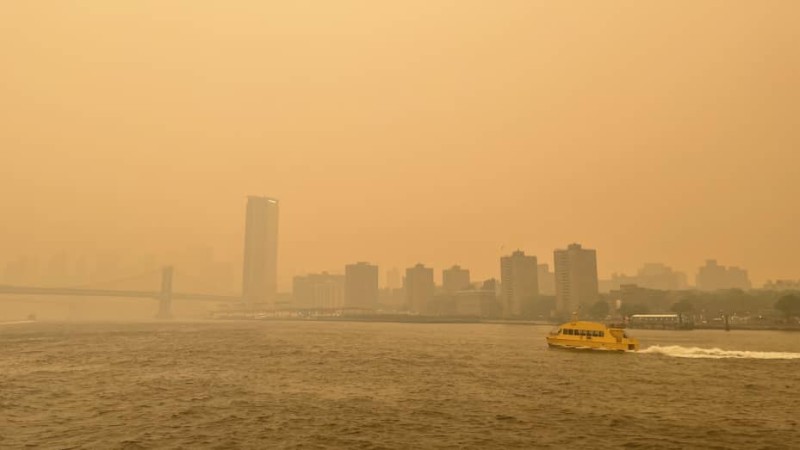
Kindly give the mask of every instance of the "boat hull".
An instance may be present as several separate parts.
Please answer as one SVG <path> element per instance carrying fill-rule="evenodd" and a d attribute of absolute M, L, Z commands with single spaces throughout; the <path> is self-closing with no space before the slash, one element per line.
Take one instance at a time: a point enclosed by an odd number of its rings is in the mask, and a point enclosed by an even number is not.
<path fill-rule="evenodd" d="M 588 345 L 569 343 L 568 344 L 562 343 L 554 343 L 548 342 L 548 347 L 553 349 L 557 349 L 575 351 L 592 351 L 601 352 L 622 353 L 636 350 L 629 350 L 625 348 L 615 348 L 599 345 Z"/>
<path fill-rule="evenodd" d="M 625 352 L 638 350 L 638 342 L 631 340 L 623 340 L 622 342 L 586 339 L 574 340 L 576 339 L 565 339 L 557 337 L 547 337 L 548 347 L 575 350 L 585 350 L 608 351 Z"/>

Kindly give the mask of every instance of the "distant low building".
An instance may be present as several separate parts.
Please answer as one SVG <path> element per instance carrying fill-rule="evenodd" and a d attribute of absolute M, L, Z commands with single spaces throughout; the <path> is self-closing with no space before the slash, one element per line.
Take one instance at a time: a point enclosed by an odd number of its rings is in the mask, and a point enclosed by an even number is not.
<path fill-rule="evenodd" d="M 632 285 L 622 285 L 619 289 L 611 291 L 607 296 L 616 310 L 619 307 L 619 311 L 613 312 L 626 316 L 633 314 L 643 314 L 653 312 L 660 312 L 669 311 L 671 304 L 674 303 L 674 296 L 679 294 L 675 291 L 669 291 L 650 289 L 631 284 Z"/>
<path fill-rule="evenodd" d="M 716 260 L 711 259 L 706 261 L 706 265 L 700 268 L 696 276 L 696 285 L 699 290 L 710 291 L 724 289 L 734 289 L 749 290 L 751 286 L 747 271 L 738 267 L 726 267 L 718 264 Z"/>
<path fill-rule="evenodd" d="M 620 288 L 621 286 L 634 284 L 640 287 L 651 289 L 670 291 L 675 290 L 683 290 L 688 288 L 687 278 L 685 273 L 675 271 L 670 267 L 660 263 L 648 263 L 639 269 L 635 276 L 630 276 L 622 274 L 613 274 L 611 280 L 610 290 L 615 290 Z"/>
<path fill-rule="evenodd" d="M 401 311 L 407 309 L 405 293 L 404 288 L 401 287 L 397 288 L 384 288 L 379 291 L 379 295 L 378 308 L 387 311 Z"/>
<path fill-rule="evenodd" d="M 7 263 L 3 276 L 3 282 L 9 284 L 15 284 L 20 285 L 41 283 L 38 259 L 27 257 L 20 257 Z"/>
<path fill-rule="evenodd" d="M 626 283 L 622 283 L 618 280 L 610 279 L 598 279 L 598 289 L 599 293 L 608 293 L 613 290 L 618 289 L 623 284 L 628 284 Z M 612 274 L 612 277 L 616 275 L 617 274 Z"/>
<path fill-rule="evenodd" d="M 763 288 L 769 290 L 783 291 L 784 290 L 800 290 L 800 280 L 769 280 L 764 284 Z"/>
<path fill-rule="evenodd" d="M 310 274 L 303 276 L 298 276 L 294 277 L 293 282 L 292 303 L 296 308 L 307 309 L 334 309 L 344 307 L 345 277 L 341 275 L 335 275 L 325 272 L 317 274 Z"/>
<path fill-rule="evenodd" d="M 398 289 L 402 288 L 402 278 L 399 270 L 395 267 L 396 268 L 392 268 L 386 272 L 386 283 L 384 287 L 391 290 Z"/>
<path fill-rule="evenodd" d="M 430 303 L 428 309 L 429 314 L 440 316 L 457 317 L 490 318 L 500 317 L 501 313 L 501 309 L 496 290 L 497 284 L 493 278 L 483 283 L 477 288 L 470 286 L 466 289 L 461 290 L 454 293 L 443 293 L 436 296 Z"/>
<path fill-rule="evenodd" d="M 456 315 L 461 316 L 469 316 L 487 318 L 498 317 L 500 313 L 500 308 L 495 294 L 493 290 L 487 290 L 482 289 L 478 290 L 467 290 L 458 292 L 455 297 Z"/>
<path fill-rule="evenodd" d="M 549 296 L 555 296 L 555 276 L 554 272 L 550 271 L 548 264 L 538 264 L 537 268 L 538 276 L 538 282 L 539 294 Z"/>
<path fill-rule="evenodd" d="M 672 329 L 691 328 L 692 324 L 687 320 L 685 320 L 680 314 L 670 313 L 665 314 L 635 314 L 630 316 L 628 324 L 629 328 L 650 329 Z"/>

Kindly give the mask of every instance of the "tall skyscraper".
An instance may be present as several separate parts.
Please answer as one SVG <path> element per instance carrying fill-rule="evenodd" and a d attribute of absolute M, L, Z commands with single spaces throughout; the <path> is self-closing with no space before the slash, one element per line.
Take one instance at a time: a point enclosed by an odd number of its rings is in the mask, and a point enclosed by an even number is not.
<path fill-rule="evenodd" d="M 356 308 L 374 309 L 377 307 L 379 291 L 378 283 L 378 266 L 370 264 L 366 262 L 357 262 L 359 263 L 347 265 L 345 269 L 345 307 Z"/>
<path fill-rule="evenodd" d="M 469 270 L 463 269 L 457 265 L 455 265 L 449 269 L 445 269 L 442 273 L 443 277 L 443 289 L 446 294 L 454 294 L 459 291 L 460 291 L 470 288 L 470 274 Z"/>
<path fill-rule="evenodd" d="M 278 230 L 278 200 L 265 197 L 249 196 L 247 205 L 246 214 L 242 294 L 245 302 L 250 304 L 275 301 L 277 290 L 277 252 Z"/>
<path fill-rule="evenodd" d="M 570 314 L 575 311 L 582 305 L 585 311 L 599 299 L 596 254 L 594 249 L 583 249 L 580 244 L 575 243 L 569 245 L 567 249 L 558 249 L 554 251 L 556 300 L 556 306 L 557 312 L 563 315 Z"/>
<path fill-rule="evenodd" d="M 422 264 L 418 264 L 413 267 L 406 270 L 406 276 L 404 280 L 404 284 L 407 304 L 409 310 L 419 314 L 423 314 L 427 312 L 427 308 L 434 295 L 434 274 L 432 268 L 427 268 Z"/>
<path fill-rule="evenodd" d="M 501 300 L 504 317 L 519 317 L 531 309 L 538 296 L 539 291 L 538 284 L 538 271 L 537 258 L 533 256 L 526 256 L 523 251 L 517 250 L 510 255 L 501 258 L 501 287 L 502 291 Z"/>

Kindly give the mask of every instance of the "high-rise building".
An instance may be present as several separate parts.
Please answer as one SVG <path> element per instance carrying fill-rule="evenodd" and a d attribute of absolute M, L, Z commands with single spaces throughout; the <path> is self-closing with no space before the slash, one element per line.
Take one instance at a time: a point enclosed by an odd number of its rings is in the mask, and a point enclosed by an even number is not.
<path fill-rule="evenodd" d="M 278 200 L 266 197 L 248 196 L 246 215 L 242 291 L 244 301 L 250 304 L 275 301 L 277 290 L 277 258 L 278 224 Z"/>
<path fill-rule="evenodd" d="M 379 293 L 378 282 L 378 266 L 370 264 L 366 262 L 357 262 L 359 263 L 347 265 L 345 269 L 345 306 L 351 308 L 375 309 L 377 306 Z"/>
<path fill-rule="evenodd" d="M 454 294 L 459 291 L 467 289 L 470 287 L 470 272 L 466 269 L 462 269 L 459 265 L 455 265 L 449 269 L 445 269 L 442 273 L 443 277 L 443 289 L 446 294 Z"/>
<path fill-rule="evenodd" d="M 427 308 L 434 295 L 434 274 L 432 268 L 427 268 L 422 264 L 418 264 L 413 267 L 406 269 L 406 275 L 404 281 L 404 285 L 408 309 L 412 312 L 423 314 L 427 312 Z"/>
<path fill-rule="evenodd" d="M 537 257 L 533 256 L 526 256 L 523 251 L 517 250 L 510 255 L 501 258 L 501 285 L 502 293 L 501 298 L 503 313 L 506 317 L 519 317 L 531 310 L 539 294 Z"/>
<path fill-rule="evenodd" d="M 586 310 L 599 299 L 596 255 L 596 251 L 592 249 L 583 249 L 580 244 L 573 243 L 565 249 L 554 250 L 556 301 L 556 311 L 561 314 L 570 314 L 582 306 Z"/>
<path fill-rule="evenodd" d="M 296 276 L 293 280 L 293 305 L 298 308 L 319 309 L 325 309 L 342 308 L 344 305 L 344 295 L 345 285 L 344 276 L 330 274 L 326 272 L 316 274 L 310 274 L 303 276 Z"/>

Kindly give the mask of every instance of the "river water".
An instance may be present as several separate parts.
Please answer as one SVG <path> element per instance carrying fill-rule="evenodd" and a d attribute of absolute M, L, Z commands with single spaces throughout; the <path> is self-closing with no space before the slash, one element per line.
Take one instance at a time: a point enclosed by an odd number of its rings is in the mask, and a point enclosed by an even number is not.
<path fill-rule="evenodd" d="M 643 351 L 635 354 L 606 354 L 547 349 L 544 338 L 550 327 L 494 324 L 418 324 L 315 322 L 240 322 L 104 323 L 0 323 L 0 447 L 89 448 L 487 448 L 797 448 L 800 443 L 800 334 L 764 331 L 631 331 L 642 343 Z"/>

